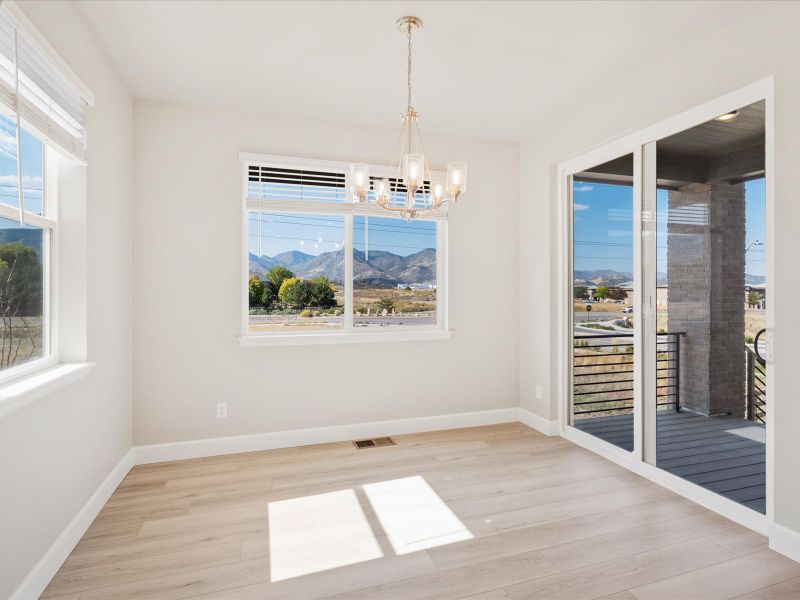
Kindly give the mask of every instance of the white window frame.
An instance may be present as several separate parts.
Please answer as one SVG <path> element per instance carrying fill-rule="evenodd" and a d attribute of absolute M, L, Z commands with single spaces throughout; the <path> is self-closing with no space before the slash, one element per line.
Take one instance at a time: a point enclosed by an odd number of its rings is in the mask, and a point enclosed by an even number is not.
<path fill-rule="evenodd" d="M 447 301 L 448 280 L 447 235 L 448 223 L 446 210 L 435 211 L 418 217 L 418 219 L 436 222 L 436 240 L 437 290 L 436 323 L 432 326 L 403 326 L 382 328 L 378 331 L 353 326 L 353 217 L 366 215 L 384 218 L 400 218 L 392 213 L 371 204 L 353 203 L 349 201 L 337 202 L 316 202 L 297 200 L 257 200 L 248 198 L 248 167 L 254 165 L 285 168 L 333 171 L 345 174 L 345 190 L 350 190 L 349 163 L 344 162 L 248 153 L 240 153 L 242 185 L 242 254 L 241 305 L 242 317 L 240 343 L 241 347 L 265 346 L 435 340 L 450 338 L 452 333 L 448 328 Z M 249 277 L 248 210 L 263 210 L 283 213 L 337 215 L 344 216 L 345 274 L 345 300 L 343 329 L 334 331 L 253 333 L 249 331 L 249 297 L 247 285 Z M 370 165 L 370 175 L 382 177 L 396 176 L 396 171 L 382 165 Z M 433 177 L 444 173 L 431 171 Z"/>
<path fill-rule="evenodd" d="M 36 135 L 43 147 L 43 165 L 42 216 L 24 209 L 24 224 L 40 227 L 43 232 L 42 255 L 43 284 L 42 299 L 43 357 L 0 371 L 0 386 L 23 376 L 52 367 L 59 362 L 57 331 L 55 321 L 57 297 L 58 199 L 57 161 L 56 150 Z M 0 202 L 0 217 L 17 222 L 20 222 L 20 208 Z"/>

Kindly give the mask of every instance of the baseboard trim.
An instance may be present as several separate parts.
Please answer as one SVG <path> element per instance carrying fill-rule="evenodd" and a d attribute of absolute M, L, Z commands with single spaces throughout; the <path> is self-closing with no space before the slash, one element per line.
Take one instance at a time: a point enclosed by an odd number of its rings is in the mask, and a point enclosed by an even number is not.
<path fill-rule="evenodd" d="M 226 437 L 204 439 L 180 442 L 136 446 L 136 464 L 143 464 L 266 450 L 324 443 L 338 442 L 370 437 L 395 435 L 515 422 L 519 420 L 518 407 L 510 408 L 362 423 Z"/>
<path fill-rule="evenodd" d="M 770 524 L 769 539 L 769 547 L 773 550 L 780 553 L 797 562 L 800 562 L 800 533 L 774 522 Z"/>
<path fill-rule="evenodd" d="M 125 477 L 135 464 L 135 452 L 131 448 L 99 486 L 73 519 L 55 540 L 36 565 L 12 594 L 10 600 L 33 600 L 40 596 L 87 530 L 108 500 Z"/>
<path fill-rule="evenodd" d="M 524 424 L 548 436 L 555 436 L 559 435 L 558 420 L 548 420 L 524 408 L 519 408 L 518 420 Z"/>

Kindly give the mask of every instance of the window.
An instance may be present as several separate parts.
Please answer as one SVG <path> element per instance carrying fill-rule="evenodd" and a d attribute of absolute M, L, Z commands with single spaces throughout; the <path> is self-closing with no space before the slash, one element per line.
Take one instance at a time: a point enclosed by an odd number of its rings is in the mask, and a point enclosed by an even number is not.
<path fill-rule="evenodd" d="M 353 295 L 355 327 L 428 326 L 433 328 L 436 324 L 437 262 L 436 223 L 431 221 L 405 221 L 396 218 L 372 217 L 357 215 L 354 220 Z"/>
<path fill-rule="evenodd" d="M 378 332 L 425 332 L 446 330 L 444 293 L 446 212 L 429 213 L 409 222 L 373 205 L 353 203 L 349 192 L 348 165 L 334 162 L 243 155 L 246 249 L 244 293 L 244 336 L 272 337 L 306 333 L 362 335 Z M 390 170 L 373 165 L 370 170 L 378 176 Z"/>
<path fill-rule="evenodd" d="M 50 271 L 49 250 L 55 225 L 45 192 L 45 148 L 41 141 L 27 131 L 22 132 L 23 191 L 24 211 L 20 214 L 16 148 L 16 123 L 6 116 L 0 115 L 0 373 L 12 375 L 26 365 L 51 356 L 50 339 L 50 319 L 47 311 Z"/>
<path fill-rule="evenodd" d="M 344 323 L 344 217 L 339 215 L 300 214 L 249 211 L 248 219 L 249 235 L 249 271 L 248 288 L 251 332 L 329 330 L 341 330 Z"/>
<path fill-rule="evenodd" d="M 85 164 L 86 148 L 85 109 L 93 103 L 92 95 L 48 46 L 16 5 L 4 2 L 0 10 L 0 382 L 58 363 L 58 352 L 53 324 L 57 295 L 54 267 L 58 236 L 57 185 L 56 179 L 59 168 L 66 166 L 62 159 L 70 160 L 79 166 Z"/>

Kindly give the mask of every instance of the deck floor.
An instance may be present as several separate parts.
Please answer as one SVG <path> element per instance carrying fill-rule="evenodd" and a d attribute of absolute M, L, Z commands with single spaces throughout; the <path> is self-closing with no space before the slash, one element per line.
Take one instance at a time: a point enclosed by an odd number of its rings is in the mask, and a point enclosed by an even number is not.
<path fill-rule="evenodd" d="M 705 417 L 685 412 L 662 411 L 657 414 L 657 466 L 762 513 L 766 511 L 766 446 L 764 442 L 764 425 L 734 417 Z M 628 414 L 575 420 L 575 427 L 629 451 L 633 450 L 633 414 Z"/>

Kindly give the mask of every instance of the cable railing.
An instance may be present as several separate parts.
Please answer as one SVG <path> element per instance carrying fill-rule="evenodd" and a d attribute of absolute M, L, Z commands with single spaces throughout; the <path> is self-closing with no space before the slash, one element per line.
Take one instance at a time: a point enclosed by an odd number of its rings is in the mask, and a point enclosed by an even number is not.
<path fill-rule="evenodd" d="M 767 415 L 766 406 L 767 393 L 766 362 L 762 355 L 763 345 L 758 343 L 765 330 L 761 330 L 756 337 L 752 346 L 745 344 L 746 362 L 746 418 L 755 422 L 765 424 Z"/>
<path fill-rule="evenodd" d="M 619 414 L 629 414 L 633 413 L 634 391 L 633 334 L 620 332 L 604 334 L 577 334 L 573 336 L 573 414 L 576 419 Z M 658 333 L 657 341 L 656 384 L 657 410 L 680 410 L 681 352 L 681 339 L 686 334 L 682 332 Z M 767 416 L 767 385 L 765 361 L 762 356 L 764 344 L 758 345 L 757 341 L 752 345 L 745 344 L 746 362 L 746 419 L 765 425 Z"/>
<path fill-rule="evenodd" d="M 594 415 L 632 414 L 634 393 L 633 334 L 629 333 L 573 335 L 573 414 L 575 418 L 587 418 Z M 682 332 L 669 333 L 659 333 L 657 339 L 656 384 L 657 410 L 678 410 L 680 406 L 680 340 Z"/>

